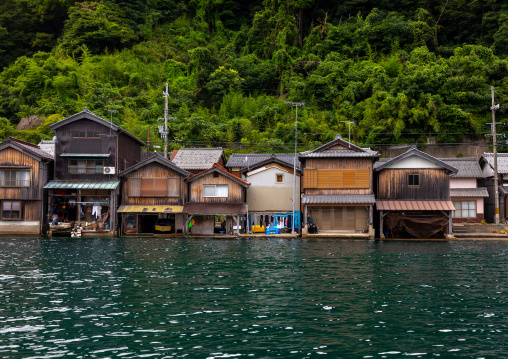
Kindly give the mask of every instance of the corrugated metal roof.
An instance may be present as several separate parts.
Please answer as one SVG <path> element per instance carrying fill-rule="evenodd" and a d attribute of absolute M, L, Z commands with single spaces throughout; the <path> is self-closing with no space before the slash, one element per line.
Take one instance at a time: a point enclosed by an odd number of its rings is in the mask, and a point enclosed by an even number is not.
<path fill-rule="evenodd" d="M 215 163 L 219 163 L 220 160 L 223 155 L 223 148 L 181 148 L 178 152 L 173 159 L 172 162 L 179 167 L 186 170 L 191 169 L 208 169 L 212 167 Z"/>
<path fill-rule="evenodd" d="M 497 156 L 497 166 L 498 174 L 508 174 L 508 153 L 498 153 Z M 483 153 L 482 157 L 488 164 L 493 170 L 494 167 L 494 160 L 493 153 Z"/>
<path fill-rule="evenodd" d="M 368 148 L 365 149 L 365 151 L 343 150 L 327 150 L 320 152 L 313 152 L 309 151 L 300 153 L 300 157 L 311 158 L 320 158 L 329 157 L 336 158 L 341 157 L 339 158 L 346 157 L 375 157 L 379 156 L 379 153 Z"/>
<path fill-rule="evenodd" d="M 121 213 L 182 213 L 184 206 L 164 205 L 123 205 L 119 207 L 118 212 Z"/>
<path fill-rule="evenodd" d="M 465 178 L 483 178 L 483 175 L 477 159 L 475 158 L 441 158 L 441 160 L 456 168 L 459 171 L 455 174 L 451 174 L 450 177 Z"/>
<path fill-rule="evenodd" d="M 382 200 L 376 200 L 376 205 L 378 210 L 410 211 L 443 211 L 456 210 L 451 201 L 404 201 Z"/>
<path fill-rule="evenodd" d="M 226 165 L 229 168 L 236 167 L 240 168 L 251 167 L 261 162 L 274 158 L 285 163 L 293 169 L 294 163 L 295 154 L 279 153 L 274 154 L 232 154 L 229 159 Z M 296 166 L 298 170 L 300 167 L 300 162 L 297 157 Z"/>
<path fill-rule="evenodd" d="M 371 204 L 375 203 L 375 195 L 302 195 L 302 203 L 305 204 Z"/>
<path fill-rule="evenodd" d="M 110 157 L 110 154 L 86 154 L 78 153 L 80 154 L 70 153 L 64 153 L 60 154 L 61 157 L 65 157 L 84 158 L 106 158 Z"/>
<path fill-rule="evenodd" d="M 188 214 L 199 215 L 239 215 L 247 213 L 247 203 L 186 203 L 183 212 Z"/>
<path fill-rule="evenodd" d="M 58 181 L 54 180 L 56 181 L 51 181 L 47 183 L 44 187 L 44 189 L 109 189 L 116 189 L 121 181 Z"/>
<path fill-rule="evenodd" d="M 479 188 L 454 188 L 450 190 L 450 197 L 489 197 L 489 195 L 486 187 L 481 187 Z"/>

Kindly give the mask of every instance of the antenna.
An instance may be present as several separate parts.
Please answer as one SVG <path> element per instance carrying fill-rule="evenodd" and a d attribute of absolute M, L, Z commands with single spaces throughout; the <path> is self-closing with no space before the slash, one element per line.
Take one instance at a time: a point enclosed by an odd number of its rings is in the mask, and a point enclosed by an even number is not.
<path fill-rule="evenodd" d="M 110 113 L 110 138 L 112 135 L 112 115 L 113 113 L 117 113 L 117 110 L 115 109 L 110 109 L 108 110 Z"/>
<path fill-rule="evenodd" d="M 354 124 L 354 121 L 341 121 L 339 122 L 346 123 L 347 123 L 349 128 L 348 133 L 349 149 L 351 145 L 351 141 L 350 134 L 351 124 L 355 125 Z"/>
<path fill-rule="evenodd" d="M 167 158 L 167 144 L 168 124 L 167 122 L 168 118 L 168 99 L 169 95 L 168 88 L 168 83 L 166 83 L 166 85 L 165 92 L 163 92 L 163 96 L 165 97 L 164 119 L 165 120 L 164 127 L 164 158 L 168 159 Z"/>

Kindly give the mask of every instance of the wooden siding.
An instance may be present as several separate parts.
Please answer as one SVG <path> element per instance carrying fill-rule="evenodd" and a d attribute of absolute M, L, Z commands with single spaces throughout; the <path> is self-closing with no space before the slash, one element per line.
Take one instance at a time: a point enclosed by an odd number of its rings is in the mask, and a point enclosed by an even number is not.
<path fill-rule="evenodd" d="M 450 200 L 449 174 L 443 169 L 385 169 L 380 172 L 378 178 L 378 188 L 377 199 L 398 200 Z M 419 186 L 408 186 L 408 174 L 419 174 Z"/>
<path fill-rule="evenodd" d="M 120 133 L 118 137 L 118 173 L 140 162 L 141 160 L 141 145 L 130 137 L 122 133 Z"/>
<path fill-rule="evenodd" d="M 41 221 L 41 223 L 44 219 L 41 213 L 41 206 L 39 201 L 25 201 L 24 204 L 24 220 L 27 221 Z"/>
<path fill-rule="evenodd" d="M 30 187 L 0 187 L 0 199 L 34 200 L 42 200 L 42 186 L 46 183 L 48 174 L 47 173 L 47 166 L 35 158 L 12 148 L 6 148 L 0 152 L 0 166 L 7 167 L 4 169 L 11 169 L 15 170 L 18 166 L 30 167 Z M 19 170 L 27 170 L 23 168 Z M 45 178 L 40 178 L 41 175 Z"/>
<path fill-rule="evenodd" d="M 189 201 L 192 202 L 217 203 L 236 203 L 245 202 L 245 188 L 225 175 L 219 174 L 218 177 L 214 177 L 214 171 L 189 183 Z M 203 197 L 203 185 L 216 185 L 218 184 L 224 184 L 228 185 L 228 197 Z"/>
<path fill-rule="evenodd" d="M 179 173 L 174 171 L 169 168 L 158 163 L 151 163 L 127 174 L 122 180 L 123 187 L 122 190 L 123 197 L 122 204 L 125 205 L 183 205 L 185 202 L 186 184 L 183 176 Z M 177 176 L 180 180 L 180 197 L 129 197 L 129 178 L 173 178 Z"/>
<path fill-rule="evenodd" d="M 371 158 L 306 158 L 302 179 L 302 193 L 309 195 L 356 195 L 373 194 L 373 177 L 372 173 L 373 165 Z"/>

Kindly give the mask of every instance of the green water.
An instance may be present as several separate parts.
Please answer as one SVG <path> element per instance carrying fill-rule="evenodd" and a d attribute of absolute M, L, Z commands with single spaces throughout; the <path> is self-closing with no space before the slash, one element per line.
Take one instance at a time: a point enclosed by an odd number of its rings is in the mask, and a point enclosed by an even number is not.
<path fill-rule="evenodd" d="M 349 358 L 397 358 L 416 357 L 499 358 L 508 357 L 508 242 L 400 242 L 174 239 L 0 239 L 0 358 Z"/>

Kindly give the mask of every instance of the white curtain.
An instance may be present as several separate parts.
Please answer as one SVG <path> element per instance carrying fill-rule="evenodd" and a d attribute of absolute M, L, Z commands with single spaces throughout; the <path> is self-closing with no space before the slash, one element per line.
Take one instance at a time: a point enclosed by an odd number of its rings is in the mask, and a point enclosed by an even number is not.
<path fill-rule="evenodd" d="M 216 185 L 216 196 L 219 197 L 228 197 L 228 185 Z"/>

